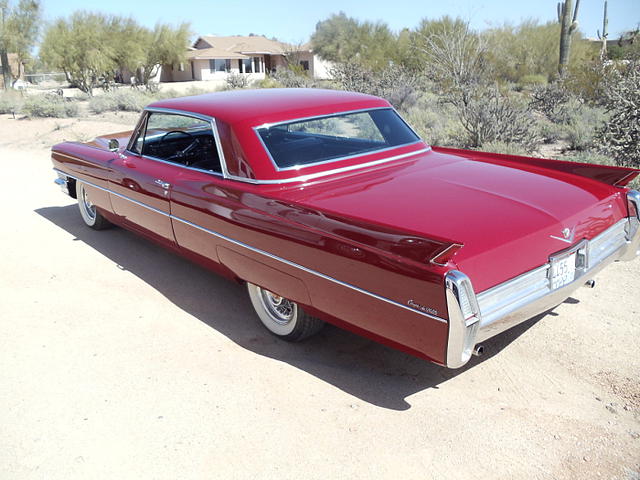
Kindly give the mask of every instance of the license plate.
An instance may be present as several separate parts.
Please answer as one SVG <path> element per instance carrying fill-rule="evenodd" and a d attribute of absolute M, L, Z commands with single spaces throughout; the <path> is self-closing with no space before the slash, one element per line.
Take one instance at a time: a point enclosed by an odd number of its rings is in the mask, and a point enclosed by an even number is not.
<path fill-rule="evenodd" d="M 552 259 L 551 263 L 550 274 L 551 289 L 554 290 L 572 282 L 575 278 L 576 264 L 576 252 L 569 255 L 556 259 Z"/>

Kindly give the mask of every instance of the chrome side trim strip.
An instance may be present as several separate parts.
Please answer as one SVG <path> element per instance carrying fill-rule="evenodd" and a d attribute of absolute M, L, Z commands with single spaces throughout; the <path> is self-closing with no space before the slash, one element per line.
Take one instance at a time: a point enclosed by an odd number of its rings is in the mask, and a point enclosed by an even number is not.
<path fill-rule="evenodd" d="M 395 301 L 360 288 L 351 284 L 335 279 L 335 278 L 262 250 L 251 246 L 243 242 L 239 241 L 176 216 L 157 209 L 128 197 L 74 176 L 66 173 L 54 168 L 57 173 L 61 173 L 69 177 L 111 194 L 174 220 L 202 231 L 216 237 L 236 245 L 303 271 L 368 296 L 411 312 L 446 324 L 448 320 L 415 309 Z"/>

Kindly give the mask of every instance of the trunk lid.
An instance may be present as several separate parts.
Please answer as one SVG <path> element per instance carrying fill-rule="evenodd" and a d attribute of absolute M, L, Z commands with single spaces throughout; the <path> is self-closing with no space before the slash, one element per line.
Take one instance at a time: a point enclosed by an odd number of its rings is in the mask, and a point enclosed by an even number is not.
<path fill-rule="evenodd" d="M 569 173 L 520 164 L 509 166 L 473 160 L 461 156 L 431 151 L 404 161 L 358 173 L 316 182 L 299 189 L 282 191 L 285 198 L 333 218 L 345 216 L 361 224 L 365 223 L 424 239 L 428 242 L 459 243 L 465 245 L 454 257 L 456 267 L 471 277 L 477 293 L 547 262 L 549 255 L 564 249 L 584 238 L 590 239 L 626 215 L 626 205 L 623 191 L 600 182 Z M 318 229 L 319 216 L 310 216 Z"/>

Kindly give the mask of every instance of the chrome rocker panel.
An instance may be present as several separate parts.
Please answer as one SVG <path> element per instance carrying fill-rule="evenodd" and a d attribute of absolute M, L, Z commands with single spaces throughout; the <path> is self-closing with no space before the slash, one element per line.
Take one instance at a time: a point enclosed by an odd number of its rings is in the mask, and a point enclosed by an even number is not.
<path fill-rule="evenodd" d="M 467 363 L 476 345 L 560 304 L 580 287 L 613 261 L 631 261 L 640 254 L 640 218 L 624 218 L 590 241 L 583 240 L 572 247 L 568 251 L 578 251 L 585 256 L 585 267 L 576 269 L 575 278 L 572 282 L 554 290 L 551 289 L 548 273 L 550 262 L 494 287 L 475 296 L 469 278 L 461 272 L 455 270 L 448 273 L 445 281 L 449 318 L 449 334 L 446 357 L 446 366 L 450 368 L 459 368 Z M 463 301 L 470 306 L 473 316 L 465 318 L 460 307 L 460 288 L 472 297 Z M 633 191 L 627 196 L 640 208 L 640 193 Z"/>

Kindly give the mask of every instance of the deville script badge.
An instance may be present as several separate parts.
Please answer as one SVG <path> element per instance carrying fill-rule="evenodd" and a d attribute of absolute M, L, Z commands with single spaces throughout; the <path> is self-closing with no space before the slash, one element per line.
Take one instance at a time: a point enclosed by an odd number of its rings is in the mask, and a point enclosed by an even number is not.
<path fill-rule="evenodd" d="M 417 310 L 433 315 L 438 315 L 438 311 L 430 307 L 426 307 L 417 303 L 412 299 L 410 299 L 407 303 L 409 306 Z"/>

